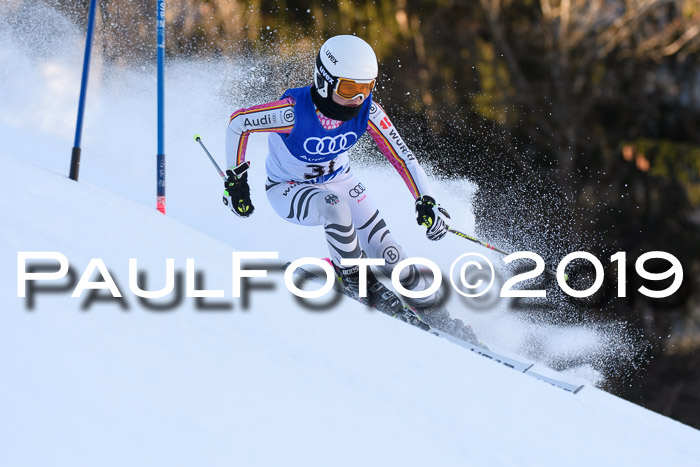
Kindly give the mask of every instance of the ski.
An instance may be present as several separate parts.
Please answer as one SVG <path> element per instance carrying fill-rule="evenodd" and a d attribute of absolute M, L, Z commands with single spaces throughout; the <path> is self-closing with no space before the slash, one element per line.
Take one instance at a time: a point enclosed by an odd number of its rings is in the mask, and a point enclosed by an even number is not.
<path fill-rule="evenodd" d="M 403 306 L 403 312 L 394 313 L 392 316 L 419 328 L 469 350 L 481 356 L 512 369 L 535 378 L 571 393 L 576 394 L 582 390 L 585 385 L 575 385 L 552 378 L 530 371 L 535 363 L 525 363 L 509 357 L 504 356 L 478 345 L 463 340 L 444 332 L 435 329 L 419 319 L 409 307 Z M 299 266 L 292 274 L 299 278 L 316 282 L 326 281 L 317 274 Z M 339 281 L 336 281 L 333 288 L 340 293 L 343 293 Z M 291 265 L 291 261 L 283 265 L 282 269 L 285 270 Z M 389 314 L 385 311 L 382 312 Z"/>
<path fill-rule="evenodd" d="M 551 378 L 528 370 L 525 374 L 526 374 L 535 378 L 541 381 L 551 384 L 551 385 L 572 393 L 576 394 L 581 391 L 584 387 L 584 385 L 576 385 Z"/>
<path fill-rule="evenodd" d="M 504 356 L 485 348 L 462 340 L 443 332 L 431 328 L 427 331 L 430 333 L 448 340 L 453 343 L 469 350 L 479 355 L 487 358 L 495 362 L 522 373 L 526 373 L 534 364 L 521 362 L 517 360 Z"/>

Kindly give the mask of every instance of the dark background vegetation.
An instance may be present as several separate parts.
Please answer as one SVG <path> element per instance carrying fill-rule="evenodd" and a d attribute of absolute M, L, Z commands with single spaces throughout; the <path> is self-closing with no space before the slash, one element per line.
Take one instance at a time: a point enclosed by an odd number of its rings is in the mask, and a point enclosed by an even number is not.
<path fill-rule="evenodd" d="M 349 33 L 361 36 L 375 48 L 381 64 L 377 95 L 415 152 L 446 175 L 465 175 L 479 185 L 474 202 L 479 236 L 507 248 L 539 251 L 552 265 L 570 251 L 581 249 L 593 252 L 606 266 L 606 289 L 587 304 L 566 304 L 555 319 L 573 322 L 590 319 L 626 322 L 650 344 L 641 367 L 631 376 L 610 378 L 607 389 L 634 402 L 700 428 L 700 120 L 700 0 L 442 0 L 432 1 L 386 0 L 333 2 L 320 0 L 167 0 L 167 57 L 198 59 L 242 57 L 279 57 L 310 71 L 310 63 L 298 64 L 298 56 L 312 57 L 320 44 L 331 35 Z M 152 61 L 155 53 L 155 0 L 99 0 L 96 48 L 110 67 Z M 635 276 L 633 263 L 640 254 L 656 250 L 670 252 L 681 261 L 686 275 L 681 290 L 667 300 L 647 299 L 635 291 L 643 282 Z M 607 259 L 618 250 L 628 254 L 628 298 L 614 298 L 616 272 Z M 46 0 L 84 26 L 89 1 Z M 661 260 L 648 266 L 661 272 L 669 266 Z"/>

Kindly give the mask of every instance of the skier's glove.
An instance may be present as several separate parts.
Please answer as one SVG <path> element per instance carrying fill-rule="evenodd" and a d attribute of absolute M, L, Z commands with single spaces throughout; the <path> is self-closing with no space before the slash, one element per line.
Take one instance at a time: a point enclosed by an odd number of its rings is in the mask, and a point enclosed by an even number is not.
<path fill-rule="evenodd" d="M 429 240 L 437 241 L 445 236 L 448 230 L 448 226 L 443 217 L 450 219 L 450 217 L 446 210 L 438 205 L 432 197 L 424 195 L 416 199 L 415 206 L 417 214 L 417 221 L 418 225 L 422 225 L 427 228 L 426 235 Z"/>
<path fill-rule="evenodd" d="M 223 181 L 225 190 L 223 196 L 223 203 L 227 206 L 237 215 L 241 217 L 249 217 L 254 211 L 254 207 L 251 201 L 249 186 L 247 180 L 247 170 L 249 166 L 249 162 L 244 162 L 238 166 L 232 167 L 226 171 L 227 179 Z"/>

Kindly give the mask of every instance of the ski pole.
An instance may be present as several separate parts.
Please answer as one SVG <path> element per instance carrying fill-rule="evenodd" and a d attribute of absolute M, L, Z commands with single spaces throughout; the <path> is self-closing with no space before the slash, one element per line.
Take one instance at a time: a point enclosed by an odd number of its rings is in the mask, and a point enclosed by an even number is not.
<path fill-rule="evenodd" d="M 199 143 L 204 151 L 206 153 L 210 160 L 217 170 L 221 178 L 225 180 L 228 178 L 226 176 L 219 166 L 215 160 L 209 152 L 203 143 L 199 134 L 196 134 L 194 137 L 195 141 Z"/>
<path fill-rule="evenodd" d="M 493 250 L 506 256 L 510 254 L 509 252 L 505 251 L 487 243 L 455 229 L 449 228 L 448 229 L 449 232 L 458 236 L 464 238 L 480 245 L 486 248 Z M 553 277 L 556 277 L 556 272 L 549 267 L 545 267 L 545 272 Z M 568 274 L 564 273 L 564 280 L 568 282 Z"/>
<path fill-rule="evenodd" d="M 201 140 L 201 136 L 197 134 L 194 138 L 201 146 L 218 172 L 220 176 L 225 182 L 228 178 L 221 169 L 207 149 Z M 240 177 L 247 170 L 251 162 L 245 161 L 240 164 L 234 168 L 232 166 L 231 170 L 236 178 Z"/>
<path fill-rule="evenodd" d="M 498 252 L 504 255 L 508 255 L 511 254 L 507 252 L 487 243 L 455 229 L 449 228 L 448 229 L 449 232 L 483 246 L 487 248 Z"/>

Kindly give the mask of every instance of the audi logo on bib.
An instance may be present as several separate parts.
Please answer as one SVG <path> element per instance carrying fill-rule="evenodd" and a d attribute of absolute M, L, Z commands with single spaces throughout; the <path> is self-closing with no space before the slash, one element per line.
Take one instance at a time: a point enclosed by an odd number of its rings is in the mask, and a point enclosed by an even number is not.
<path fill-rule="evenodd" d="M 305 140 L 304 144 L 304 148 L 307 153 L 311 155 L 320 155 L 322 156 L 340 153 L 347 150 L 354 145 L 358 138 L 356 133 L 352 132 L 348 132 L 334 137 L 310 137 Z"/>

